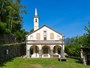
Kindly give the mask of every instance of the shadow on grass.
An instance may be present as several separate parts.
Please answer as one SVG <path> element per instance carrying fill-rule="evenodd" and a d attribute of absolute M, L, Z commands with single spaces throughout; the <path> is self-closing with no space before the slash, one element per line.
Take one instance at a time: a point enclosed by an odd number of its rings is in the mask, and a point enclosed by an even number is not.
<path fill-rule="evenodd" d="M 82 63 L 81 59 L 76 59 L 76 63 L 78 63 L 82 64 Z"/>
<path fill-rule="evenodd" d="M 69 57 L 76 60 L 74 61 L 77 63 L 83 64 L 82 63 L 82 62 L 80 57 Z"/>
<path fill-rule="evenodd" d="M 5 65 L 6 63 L 13 60 L 15 57 L 13 58 L 5 59 L 1 59 L 0 57 L 0 67 L 6 66 Z"/>

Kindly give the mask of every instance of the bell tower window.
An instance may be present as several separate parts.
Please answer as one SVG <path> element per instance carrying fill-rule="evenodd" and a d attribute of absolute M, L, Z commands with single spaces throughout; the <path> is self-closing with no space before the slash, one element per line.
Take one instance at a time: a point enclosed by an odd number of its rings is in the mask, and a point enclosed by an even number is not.
<path fill-rule="evenodd" d="M 35 22 L 37 22 L 37 19 L 35 19 Z"/>

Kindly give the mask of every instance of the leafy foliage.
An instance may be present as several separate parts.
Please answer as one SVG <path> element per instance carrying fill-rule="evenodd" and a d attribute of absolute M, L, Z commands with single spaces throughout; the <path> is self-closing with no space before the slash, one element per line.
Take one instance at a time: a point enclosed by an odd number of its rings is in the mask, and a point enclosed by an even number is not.
<path fill-rule="evenodd" d="M 26 9 L 25 5 L 21 5 L 20 2 L 22 0 L 0 0 L 0 32 L 1 34 L 5 34 L 9 33 L 12 34 L 10 33 L 15 34 L 13 35 L 17 38 L 15 39 L 21 40 L 22 38 L 20 37 L 26 38 L 24 37 L 25 33 L 25 30 L 20 29 L 22 28 L 22 13 L 26 13 L 25 7 Z"/>
<path fill-rule="evenodd" d="M 88 26 L 85 26 L 86 33 L 82 36 L 79 38 L 79 41 L 83 48 L 84 47 L 90 47 L 90 23 L 89 21 Z"/>
<path fill-rule="evenodd" d="M 86 32 L 87 30 L 85 42 L 88 44 L 85 46 L 90 47 L 90 22 L 89 22 L 87 27 L 85 27 Z"/>
<path fill-rule="evenodd" d="M 66 51 L 69 55 L 70 56 L 80 56 L 80 50 L 81 46 L 84 47 L 90 47 L 90 23 L 89 21 L 88 26 L 85 26 L 86 33 L 82 36 L 78 37 L 74 37 L 69 40 L 67 44 L 66 42 L 66 46 L 64 47 L 66 47 Z"/>
<path fill-rule="evenodd" d="M 65 50 L 68 54 L 70 56 L 74 56 L 79 57 L 80 55 L 80 46 L 79 41 L 79 37 L 73 37 L 75 38 L 71 38 L 68 43 L 67 43 L 65 47 L 66 47 Z"/>
<path fill-rule="evenodd" d="M 3 22 L 0 22 L 0 34 L 6 33 L 6 34 L 10 32 L 8 29 L 6 29 L 7 24 Z"/>

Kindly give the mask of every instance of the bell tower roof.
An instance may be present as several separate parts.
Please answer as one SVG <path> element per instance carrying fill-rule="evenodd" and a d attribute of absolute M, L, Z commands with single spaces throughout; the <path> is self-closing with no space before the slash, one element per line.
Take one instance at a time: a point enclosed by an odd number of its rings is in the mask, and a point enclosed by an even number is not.
<path fill-rule="evenodd" d="M 39 27 L 39 20 L 37 10 L 37 8 L 35 8 L 34 20 L 34 31 L 38 29 Z"/>
<path fill-rule="evenodd" d="M 37 13 L 37 8 L 35 8 L 35 16 L 39 15 Z"/>
<path fill-rule="evenodd" d="M 37 8 L 35 8 L 35 13 L 34 17 L 37 18 L 38 17 Z"/>

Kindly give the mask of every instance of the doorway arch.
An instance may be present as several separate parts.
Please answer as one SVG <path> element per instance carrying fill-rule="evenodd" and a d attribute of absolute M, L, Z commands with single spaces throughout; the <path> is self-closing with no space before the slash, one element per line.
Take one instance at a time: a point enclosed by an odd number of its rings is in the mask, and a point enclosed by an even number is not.
<path fill-rule="evenodd" d="M 32 55 L 36 55 L 33 57 L 37 57 L 37 55 L 39 52 L 39 47 L 35 45 L 34 45 L 30 47 L 30 54 L 31 56 L 29 57 L 32 57 Z"/>
<path fill-rule="evenodd" d="M 54 45 L 53 52 L 55 54 L 60 54 L 61 52 L 61 46 L 57 45 L 55 47 Z"/>
<path fill-rule="evenodd" d="M 42 57 L 45 58 L 50 58 L 50 47 L 48 46 L 43 46 L 42 49 L 42 53 L 43 53 Z"/>
<path fill-rule="evenodd" d="M 43 54 L 49 54 L 50 50 L 50 47 L 48 46 L 43 46 L 42 48 Z"/>

